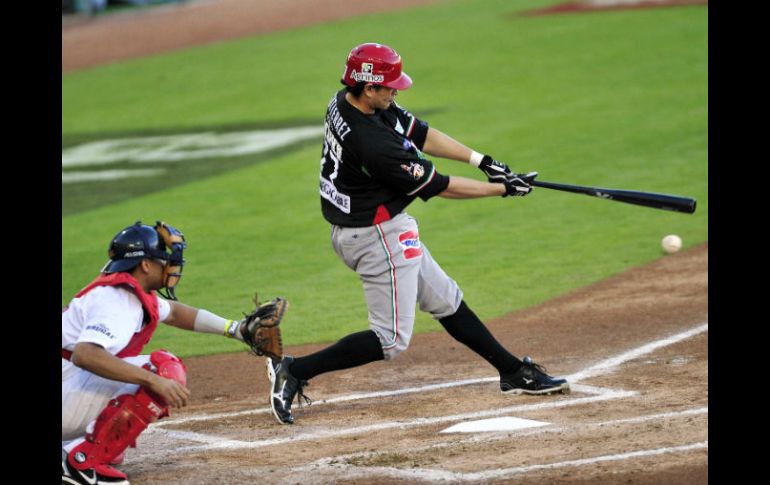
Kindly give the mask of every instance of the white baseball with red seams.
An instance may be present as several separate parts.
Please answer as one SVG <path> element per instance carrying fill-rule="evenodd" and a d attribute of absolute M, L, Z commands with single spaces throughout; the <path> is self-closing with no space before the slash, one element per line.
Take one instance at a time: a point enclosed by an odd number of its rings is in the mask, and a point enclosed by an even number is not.
<path fill-rule="evenodd" d="M 661 246 L 664 251 L 669 254 L 674 253 L 680 250 L 682 246 L 682 241 L 680 237 L 672 234 L 664 237 L 661 242 Z"/>

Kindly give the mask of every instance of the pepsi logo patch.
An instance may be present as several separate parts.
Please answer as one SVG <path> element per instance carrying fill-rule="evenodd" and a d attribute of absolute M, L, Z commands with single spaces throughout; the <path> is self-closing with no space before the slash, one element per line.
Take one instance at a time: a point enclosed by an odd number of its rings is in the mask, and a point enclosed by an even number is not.
<path fill-rule="evenodd" d="M 411 162 L 408 166 L 405 164 L 401 164 L 400 166 L 403 170 L 409 174 L 416 180 L 422 178 L 425 172 L 424 167 L 418 163 Z"/>
<path fill-rule="evenodd" d="M 409 230 L 398 235 L 399 243 L 402 248 L 405 259 L 411 259 L 419 257 L 422 255 L 422 250 L 418 232 Z"/>

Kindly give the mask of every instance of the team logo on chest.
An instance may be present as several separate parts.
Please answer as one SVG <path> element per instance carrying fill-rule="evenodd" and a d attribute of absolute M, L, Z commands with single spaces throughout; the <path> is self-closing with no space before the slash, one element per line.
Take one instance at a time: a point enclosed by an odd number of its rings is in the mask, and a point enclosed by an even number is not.
<path fill-rule="evenodd" d="M 419 180 L 424 175 L 425 171 L 423 166 L 418 163 L 410 162 L 408 166 L 405 164 L 401 164 L 400 167 L 406 172 L 410 175 L 416 180 Z"/>
<path fill-rule="evenodd" d="M 409 230 L 398 235 L 399 243 L 402 248 L 405 259 L 412 259 L 423 255 L 418 232 Z"/>

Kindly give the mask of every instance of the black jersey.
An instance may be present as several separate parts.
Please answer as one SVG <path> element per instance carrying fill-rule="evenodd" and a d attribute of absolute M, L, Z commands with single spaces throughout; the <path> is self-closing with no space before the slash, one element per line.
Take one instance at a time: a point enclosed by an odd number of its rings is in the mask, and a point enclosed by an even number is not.
<path fill-rule="evenodd" d="M 352 227 L 369 226 L 383 222 L 397 215 L 417 197 L 427 200 L 445 190 L 449 182 L 449 177 L 438 173 L 430 160 L 425 159 L 421 152 L 427 136 L 428 124 L 394 103 L 384 110 L 377 110 L 372 114 L 363 114 L 345 99 L 346 89 L 341 89 L 331 100 L 327 109 L 324 127 L 325 131 L 320 172 L 320 189 L 322 212 L 327 221 L 336 225 Z"/>

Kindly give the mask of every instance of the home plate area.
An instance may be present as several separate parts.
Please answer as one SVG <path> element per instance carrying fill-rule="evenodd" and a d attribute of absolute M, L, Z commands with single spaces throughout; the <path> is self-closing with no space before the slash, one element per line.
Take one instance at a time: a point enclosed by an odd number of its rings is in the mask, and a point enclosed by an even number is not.
<path fill-rule="evenodd" d="M 571 483 L 601 479 L 603 483 L 633 483 L 633 477 L 660 473 L 659 477 L 686 475 L 698 480 L 707 473 L 708 437 L 707 354 L 708 322 L 699 323 L 675 334 L 667 335 L 590 364 L 568 376 L 572 393 L 547 396 L 505 396 L 499 393 L 497 376 L 412 386 L 374 392 L 320 398 L 310 406 L 294 407 L 297 424 L 283 427 L 275 422 L 269 407 L 183 416 L 155 423 L 140 437 L 137 448 L 127 451 L 125 469 L 134 483 L 250 483 L 257 479 L 277 483 L 394 483 L 462 482 Z M 663 363 L 668 367 L 664 380 L 658 373 Z"/>
<path fill-rule="evenodd" d="M 489 432 L 510 431 L 548 425 L 549 423 L 538 421 L 512 417 L 496 418 L 463 422 L 449 427 L 441 431 L 441 433 L 468 433 Z"/>

